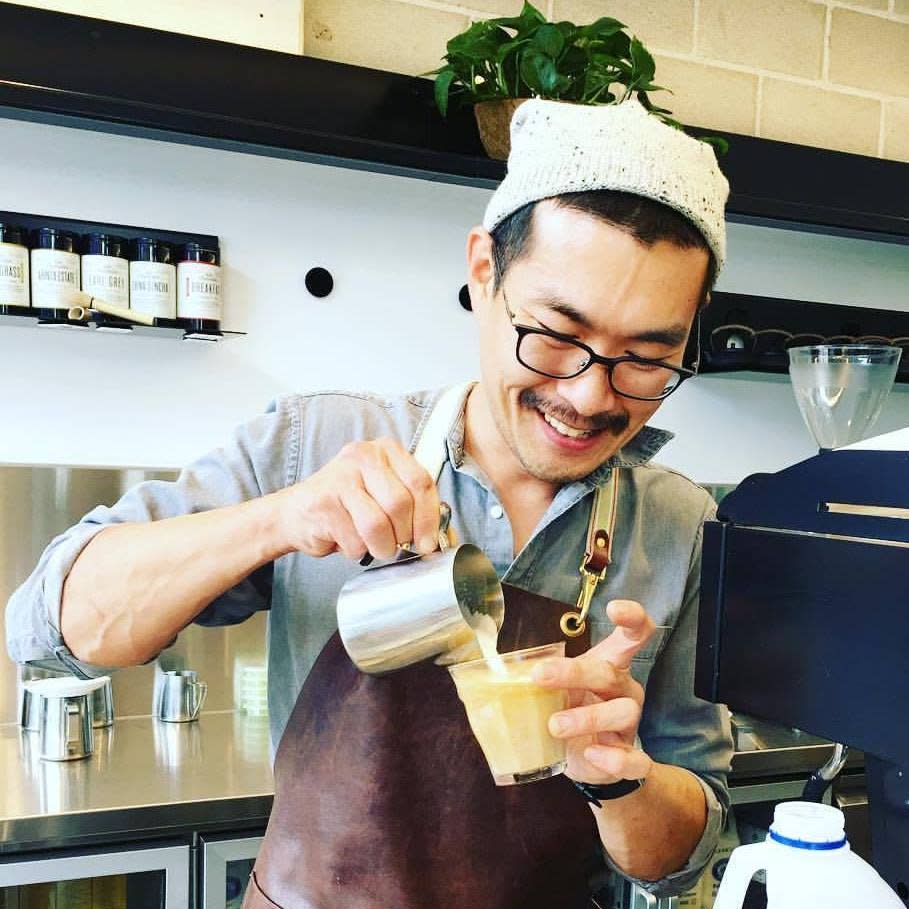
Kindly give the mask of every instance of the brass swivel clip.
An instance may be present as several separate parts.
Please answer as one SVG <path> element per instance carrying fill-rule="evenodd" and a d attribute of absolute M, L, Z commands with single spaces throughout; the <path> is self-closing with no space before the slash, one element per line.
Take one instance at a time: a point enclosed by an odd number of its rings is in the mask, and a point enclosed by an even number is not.
<path fill-rule="evenodd" d="M 582 578 L 581 587 L 575 610 L 565 612 L 560 619 L 560 628 L 567 637 L 580 637 L 584 632 L 591 603 L 598 584 L 605 576 L 608 563 L 598 572 L 589 570 L 588 565 L 591 560 L 591 555 L 586 553 L 580 567 Z M 595 546 L 603 556 L 608 545 L 608 537 L 604 534 L 598 534 L 595 540 Z"/>

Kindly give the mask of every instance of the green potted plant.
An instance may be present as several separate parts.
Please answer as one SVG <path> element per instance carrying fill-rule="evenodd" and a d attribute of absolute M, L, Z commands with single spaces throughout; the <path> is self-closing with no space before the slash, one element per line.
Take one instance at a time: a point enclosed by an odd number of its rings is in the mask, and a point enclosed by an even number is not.
<path fill-rule="evenodd" d="M 451 103 L 473 104 L 481 138 L 489 156 L 505 160 L 509 152 L 509 124 L 514 110 L 527 98 L 536 97 L 580 104 L 616 104 L 635 96 L 645 108 L 668 124 L 681 129 L 682 125 L 670 117 L 671 111 L 653 104 L 647 93 L 664 89 L 653 82 L 656 62 L 640 40 L 626 32 L 623 22 L 605 16 L 583 27 L 566 21 L 551 22 L 528 1 L 518 16 L 479 21 L 447 42 L 445 65 L 426 75 L 435 75 L 435 99 L 442 116 L 446 116 Z M 702 137 L 723 152 L 726 142 L 717 137 Z"/>

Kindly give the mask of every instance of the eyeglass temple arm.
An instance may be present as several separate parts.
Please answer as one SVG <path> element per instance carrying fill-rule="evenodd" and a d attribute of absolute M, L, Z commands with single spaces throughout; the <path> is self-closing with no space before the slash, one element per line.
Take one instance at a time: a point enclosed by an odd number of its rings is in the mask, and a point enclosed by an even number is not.
<path fill-rule="evenodd" d="M 694 359 L 689 368 L 695 373 L 699 372 L 701 360 L 701 314 L 699 311 L 695 318 L 694 328 L 695 346 Z"/>

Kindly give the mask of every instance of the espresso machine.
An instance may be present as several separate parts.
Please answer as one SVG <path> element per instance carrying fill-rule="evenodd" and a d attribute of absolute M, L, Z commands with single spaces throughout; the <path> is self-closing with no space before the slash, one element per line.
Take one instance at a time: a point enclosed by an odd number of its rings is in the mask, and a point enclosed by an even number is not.
<path fill-rule="evenodd" d="M 776 473 L 751 475 L 721 501 L 716 520 L 705 524 L 695 690 L 698 696 L 760 718 L 812 733 L 865 752 L 874 866 L 909 906 L 909 722 L 904 711 L 909 684 L 909 428 L 863 442 L 893 384 L 900 349 L 885 347 L 816 347 L 791 350 L 790 371 L 798 404 L 821 449 L 818 455 Z"/>

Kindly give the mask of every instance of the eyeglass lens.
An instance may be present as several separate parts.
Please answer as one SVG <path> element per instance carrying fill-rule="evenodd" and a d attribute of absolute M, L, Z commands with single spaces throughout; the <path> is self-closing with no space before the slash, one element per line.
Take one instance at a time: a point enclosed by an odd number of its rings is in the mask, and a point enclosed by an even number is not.
<path fill-rule="evenodd" d="M 571 378 L 578 375 L 588 366 L 590 359 L 588 352 L 570 341 L 535 333 L 526 333 L 519 339 L 518 358 L 529 369 L 557 378 Z M 611 372 L 612 386 L 617 393 L 639 398 L 658 399 L 668 395 L 681 381 L 681 375 L 671 369 L 651 364 L 632 361 L 624 361 L 613 365 Z"/>

